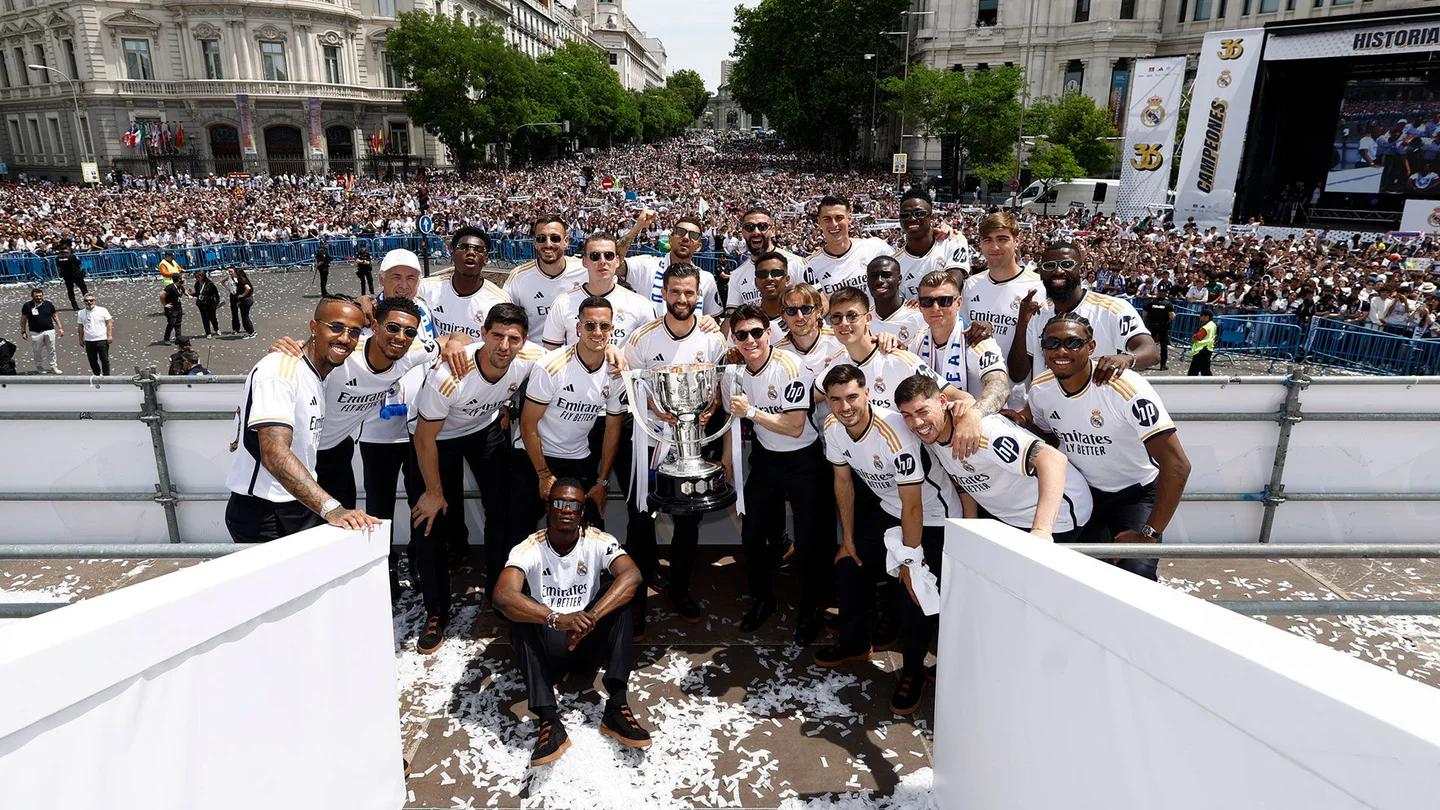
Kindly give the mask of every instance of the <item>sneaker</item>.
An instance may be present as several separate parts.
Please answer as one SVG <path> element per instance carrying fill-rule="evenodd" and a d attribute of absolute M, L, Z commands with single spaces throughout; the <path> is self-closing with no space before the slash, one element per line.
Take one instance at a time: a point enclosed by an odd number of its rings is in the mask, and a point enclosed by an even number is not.
<path fill-rule="evenodd" d="M 537 743 L 532 752 L 531 765 L 536 766 L 547 764 L 556 760 L 570 747 L 571 743 L 562 723 L 558 719 L 541 721 Z"/>
<path fill-rule="evenodd" d="M 766 620 L 776 609 L 775 599 L 761 599 L 754 601 L 739 623 L 739 629 L 743 632 L 753 632 L 762 627 Z"/>
<path fill-rule="evenodd" d="M 248 332 L 242 339 L 253 339 L 257 337 L 256 333 L 252 332 Z"/>
<path fill-rule="evenodd" d="M 888 617 L 882 617 L 877 622 L 871 636 L 874 649 L 878 651 L 886 651 L 894 649 L 900 643 L 900 634 L 898 625 Z"/>
<path fill-rule="evenodd" d="M 444 637 L 444 624 L 438 615 L 430 615 L 427 619 L 425 630 L 417 641 L 417 650 L 423 654 L 432 654 L 442 645 Z"/>
<path fill-rule="evenodd" d="M 649 747 L 652 741 L 650 733 L 639 724 L 634 717 L 628 703 L 621 703 L 617 708 L 607 710 L 602 718 L 600 729 L 602 733 L 615 739 L 624 745 L 632 747 Z"/>
<path fill-rule="evenodd" d="M 814 663 L 824 668 L 832 668 L 848 662 L 867 661 L 873 657 L 873 648 L 869 647 L 858 650 L 845 650 L 837 644 L 824 647 L 816 652 L 814 656 Z"/>
<path fill-rule="evenodd" d="M 893 713 L 903 716 L 907 716 L 915 712 L 919 707 L 925 688 L 926 678 L 921 674 L 906 673 L 902 671 L 890 703 L 890 708 Z"/>
<path fill-rule="evenodd" d="M 687 594 L 679 594 L 672 592 L 670 596 L 672 603 L 683 621 L 692 624 L 700 622 L 702 617 L 698 604 Z"/>
<path fill-rule="evenodd" d="M 814 642 L 819 632 L 819 625 L 817 619 L 812 615 L 802 615 L 797 621 L 794 638 L 795 644 L 802 647 L 808 646 Z"/>

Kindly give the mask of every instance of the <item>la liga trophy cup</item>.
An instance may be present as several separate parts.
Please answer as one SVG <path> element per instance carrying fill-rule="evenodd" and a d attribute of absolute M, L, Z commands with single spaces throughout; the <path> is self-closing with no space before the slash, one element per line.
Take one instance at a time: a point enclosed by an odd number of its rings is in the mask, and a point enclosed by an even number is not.
<path fill-rule="evenodd" d="M 728 367 L 702 363 L 662 366 L 652 369 L 627 370 L 623 375 L 634 425 L 660 444 L 670 444 L 672 449 L 657 468 L 654 489 L 648 496 L 651 507 L 671 515 L 692 515 L 725 509 L 736 501 L 736 494 L 721 465 L 701 458 L 701 447 L 724 436 L 732 426 L 733 415 L 728 416 L 722 428 L 710 436 L 705 436 L 700 421 L 701 416 L 715 406 L 717 389 Z M 666 437 L 652 429 L 645 416 L 647 400 L 640 398 L 647 394 L 660 410 L 678 419 L 671 437 Z M 635 464 L 647 463 L 644 458 L 635 458 Z"/>

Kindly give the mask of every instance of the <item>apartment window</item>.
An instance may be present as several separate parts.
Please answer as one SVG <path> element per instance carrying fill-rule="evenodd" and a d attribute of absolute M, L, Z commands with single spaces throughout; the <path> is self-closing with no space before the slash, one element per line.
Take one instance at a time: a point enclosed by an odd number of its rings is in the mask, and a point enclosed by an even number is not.
<path fill-rule="evenodd" d="M 7 61 L 0 57 L 0 87 L 4 87 L 7 88 L 11 86 L 11 81 Z"/>
<path fill-rule="evenodd" d="M 393 121 L 388 123 L 389 129 L 390 143 L 397 154 L 406 155 L 410 154 L 410 146 L 408 126 L 405 122 L 395 122 Z"/>
<path fill-rule="evenodd" d="M 1090 0 L 1075 0 L 1073 21 L 1077 23 L 1088 22 L 1090 18 L 1090 10 L 1091 4 Z"/>
<path fill-rule="evenodd" d="M 1212 15 L 1213 0 L 1196 0 L 1194 8 L 1194 14 L 1192 19 L 1195 21 L 1209 20 Z"/>
<path fill-rule="evenodd" d="M 147 39 L 124 39 L 123 44 L 128 79 L 133 80 L 150 80 L 154 78 L 149 43 Z"/>
<path fill-rule="evenodd" d="M 47 118 L 52 153 L 56 155 L 62 155 L 64 152 L 63 138 L 60 123 L 56 117 Z"/>
<path fill-rule="evenodd" d="M 262 68 L 264 79 L 268 81 L 289 81 L 283 42 L 261 42 L 260 46 L 262 58 Z"/>
<path fill-rule="evenodd" d="M 1296 6 L 1296 0 L 1287 0 L 1286 9 L 1291 11 L 1295 10 Z"/>
<path fill-rule="evenodd" d="M 35 117 L 31 117 L 27 119 L 29 126 L 29 132 L 33 148 L 33 154 L 38 156 L 44 154 L 44 149 L 40 126 L 38 121 Z"/>
<path fill-rule="evenodd" d="M 219 40 L 201 40 L 201 48 L 206 80 L 223 80 L 223 71 L 220 44 Z"/>
<path fill-rule="evenodd" d="M 403 78 L 396 69 L 393 63 L 390 55 L 388 51 L 382 53 L 382 63 L 385 82 L 385 86 L 393 88 L 402 88 L 405 86 Z"/>
<path fill-rule="evenodd" d="M 30 77 L 30 72 L 26 66 L 27 64 L 23 49 L 19 47 L 15 47 L 12 51 L 17 70 L 21 75 L 23 85 L 28 85 L 32 83 Z"/>
<path fill-rule="evenodd" d="M 1125 20 L 1131 20 L 1136 19 L 1136 0 L 1121 0 L 1120 9 L 1120 19 Z"/>
<path fill-rule="evenodd" d="M 999 0 L 978 0 L 977 25 L 982 27 L 995 26 L 998 22 L 998 10 Z"/>
<path fill-rule="evenodd" d="M 1180 0 L 1178 8 L 1179 9 L 1178 22 L 1182 24 L 1186 22 L 1187 8 L 1187 0 Z"/>
<path fill-rule="evenodd" d="M 1065 70 L 1063 85 L 1063 91 L 1065 95 L 1082 92 L 1084 79 L 1084 63 L 1080 60 L 1069 60 Z"/>
<path fill-rule="evenodd" d="M 395 0 L 378 0 L 378 15 L 382 17 L 396 17 L 396 5 Z"/>
<path fill-rule="evenodd" d="M 618 55 L 612 51 L 609 55 L 609 64 L 613 66 L 618 65 Z"/>
<path fill-rule="evenodd" d="M 48 64 L 45 55 L 43 45 L 39 44 L 33 45 L 34 57 L 34 64 L 38 66 L 44 66 Z M 36 70 L 41 84 L 46 84 L 50 83 L 50 72 L 47 70 Z"/>
<path fill-rule="evenodd" d="M 78 80 L 80 76 L 74 44 L 72 39 L 62 39 L 62 44 L 71 78 Z"/>
<path fill-rule="evenodd" d="M 88 116 L 82 113 L 79 122 L 81 136 L 83 143 L 84 154 L 89 155 L 94 155 L 95 151 L 89 125 Z"/>
<path fill-rule="evenodd" d="M 18 120 L 12 118 L 8 120 L 12 151 L 17 154 L 23 155 L 27 152 L 22 137 L 22 132 Z"/>
<path fill-rule="evenodd" d="M 1259 0 L 1259 5 L 1258 9 L 1259 13 L 1276 13 L 1279 9 L 1279 0 Z"/>
<path fill-rule="evenodd" d="M 1216 15 L 1217 19 L 1222 19 L 1226 16 L 1227 4 L 1227 0 L 1219 0 L 1218 5 L 1217 13 Z"/>
<path fill-rule="evenodd" d="M 342 84 L 340 57 L 340 48 L 336 46 L 323 46 L 323 57 L 326 81 L 330 84 Z"/>
<path fill-rule="evenodd" d="M 1332 0 L 1332 6 L 1349 5 L 1353 4 L 1354 0 Z"/>

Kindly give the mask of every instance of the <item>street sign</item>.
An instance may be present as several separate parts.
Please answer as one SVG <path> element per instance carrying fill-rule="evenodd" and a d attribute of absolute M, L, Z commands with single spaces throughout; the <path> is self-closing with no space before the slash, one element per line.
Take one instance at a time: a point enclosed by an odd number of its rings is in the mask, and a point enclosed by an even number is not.
<path fill-rule="evenodd" d="M 612 177 L 606 176 L 602 181 L 602 189 L 607 190 L 611 190 L 614 186 L 614 181 Z"/>
<path fill-rule="evenodd" d="M 892 157 L 892 173 L 899 175 L 908 174 L 908 153 L 895 153 Z"/>
<path fill-rule="evenodd" d="M 1020 190 L 1020 182 L 1018 178 L 1012 178 L 1009 183 L 1010 192 L 1015 193 Z"/>
<path fill-rule="evenodd" d="M 82 182 L 89 183 L 100 183 L 100 175 L 97 162 L 81 162 L 82 176 Z"/>
<path fill-rule="evenodd" d="M 691 177 L 692 181 L 699 183 L 701 177 L 701 173 L 699 168 L 692 170 Z"/>
<path fill-rule="evenodd" d="M 434 225 L 432 217 L 427 214 L 420 217 L 418 221 L 418 228 L 421 233 L 427 235 L 431 234 L 434 230 Z"/>

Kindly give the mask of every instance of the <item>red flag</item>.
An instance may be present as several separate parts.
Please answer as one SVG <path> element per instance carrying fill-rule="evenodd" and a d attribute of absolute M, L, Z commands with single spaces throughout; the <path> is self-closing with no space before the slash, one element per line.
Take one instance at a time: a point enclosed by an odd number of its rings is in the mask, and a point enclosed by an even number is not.
<path fill-rule="evenodd" d="M 175 137 L 174 143 L 177 148 L 183 146 L 186 140 L 186 138 L 183 127 L 183 122 L 178 128 Z"/>

